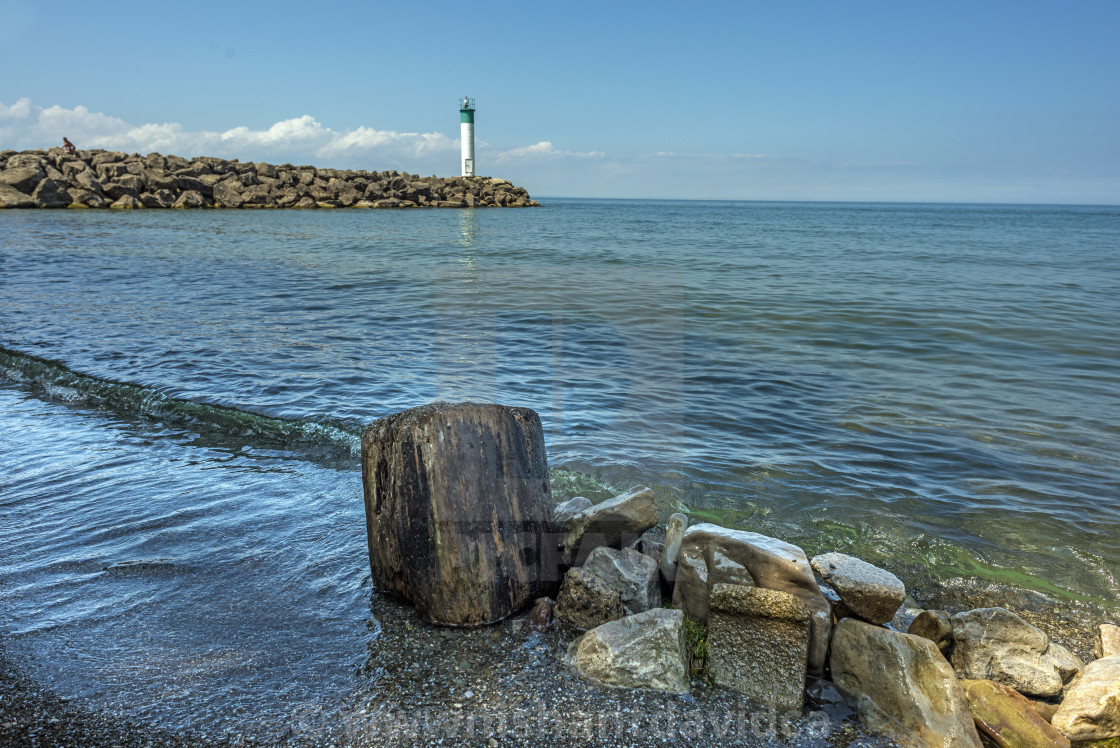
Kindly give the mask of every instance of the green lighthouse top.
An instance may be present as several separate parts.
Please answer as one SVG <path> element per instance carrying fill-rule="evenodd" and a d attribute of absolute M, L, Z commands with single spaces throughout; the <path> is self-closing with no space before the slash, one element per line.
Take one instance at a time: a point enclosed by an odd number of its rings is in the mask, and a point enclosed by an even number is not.
<path fill-rule="evenodd" d="M 472 98 L 464 96 L 460 101 L 461 122 L 473 124 L 474 120 L 475 102 Z"/>

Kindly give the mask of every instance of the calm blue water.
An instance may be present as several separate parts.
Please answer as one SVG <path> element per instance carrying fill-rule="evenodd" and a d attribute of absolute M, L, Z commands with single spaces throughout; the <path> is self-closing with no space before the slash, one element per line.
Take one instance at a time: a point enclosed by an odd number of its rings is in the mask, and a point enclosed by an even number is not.
<path fill-rule="evenodd" d="M 0 628 L 62 691 L 176 726 L 237 723 L 239 711 L 283 713 L 307 694 L 351 690 L 372 631 L 356 436 L 371 419 L 436 399 L 490 400 L 535 408 L 545 423 L 555 493 L 601 496 L 639 482 L 655 487 L 665 513 L 676 510 L 793 540 L 810 550 L 851 550 L 894 569 L 918 586 L 1002 584 L 1034 590 L 1055 603 L 1120 609 L 1120 339 L 1120 208 L 548 200 L 542 209 L 474 211 L 0 212 Z"/>

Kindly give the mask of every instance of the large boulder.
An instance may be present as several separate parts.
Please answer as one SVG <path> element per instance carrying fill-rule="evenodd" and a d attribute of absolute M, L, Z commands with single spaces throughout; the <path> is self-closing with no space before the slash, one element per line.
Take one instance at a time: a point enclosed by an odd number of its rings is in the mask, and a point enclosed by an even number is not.
<path fill-rule="evenodd" d="M 135 197 L 127 194 L 122 196 L 109 205 L 109 209 L 120 210 L 129 210 L 143 208 L 142 203 Z"/>
<path fill-rule="evenodd" d="M 831 608 L 818 587 L 805 553 L 798 547 L 780 540 L 749 531 L 733 530 L 705 523 L 688 528 L 682 539 L 673 598 L 674 604 L 698 620 L 707 620 L 710 591 L 713 586 L 720 583 L 753 585 L 763 588 L 787 592 L 799 598 L 811 610 L 811 635 L 808 659 L 809 674 L 819 675 L 823 672 L 831 627 Z"/>
<path fill-rule="evenodd" d="M 437 624 L 474 625 L 498 621 L 540 597 L 554 593 L 558 579 L 554 555 L 552 509 L 543 431 L 538 415 L 530 409 L 478 403 L 438 403 L 408 410 L 372 423 L 362 435 L 362 467 L 371 571 L 376 584 L 412 602 L 421 615 Z"/>
<path fill-rule="evenodd" d="M 618 591 L 622 603 L 629 613 L 640 613 L 660 606 L 661 598 L 658 565 L 656 561 L 633 548 L 618 550 L 606 547 L 598 547 L 588 556 L 582 568 L 600 578 L 612 589 Z"/>
<path fill-rule="evenodd" d="M 816 556 L 811 560 L 811 567 L 836 591 L 845 607 L 855 615 L 871 623 L 882 624 L 892 620 L 905 598 L 905 586 L 894 574 L 854 557 L 840 553 L 829 553 Z"/>
<path fill-rule="evenodd" d="M 681 611 L 660 608 L 629 616 L 594 628 L 573 642 L 568 651 L 567 661 L 583 677 L 605 686 L 656 690 L 687 694 L 690 688 L 684 633 L 684 616 Z"/>
<path fill-rule="evenodd" d="M 622 603 L 619 591 L 610 587 L 607 583 L 586 569 L 577 567 L 568 570 L 559 591 L 555 608 L 556 617 L 574 627 L 583 630 L 592 629 L 605 623 L 622 618 L 628 614 Z"/>
<path fill-rule="evenodd" d="M 1094 741 L 1120 737 L 1120 655 L 1091 661 L 1085 668 L 1080 678 L 1072 685 L 1052 719 L 1052 725 L 1073 742 Z"/>
<path fill-rule="evenodd" d="M 141 194 L 139 199 L 146 208 L 169 208 L 173 207 L 176 201 L 175 195 L 168 190 L 163 189 L 152 192 L 148 192 Z"/>
<path fill-rule="evenodd" d="M 36 164 L 27 166 L 13 167 L 12 162 L 17 157 L 13 157 L 8 163 L 8 168 L 0 172 L 0 185 L 7 185 L 25 194 L 30 194 L 41 181 L 46 178 L 46 174 L 42 167 Z"/>
<path fill-rule="evenodd" d="M 35 201 L 28 195 L 9 185 L 4 184 L 0 184 L 0 208 L 31 208 L 36 207 Z"/>
<path fill-rule="evenodd" d="M 953 671 L 933 642 L 927 639 L 897 632 L 848 617 L 838 622 L 833 636 L 830 660 L 833 682 L 859 697 L 860 718 L 873 729 L 882 731 L 903 744 L 923 745 L 938 748 L 980 748 L 981 743 L 964 693 Z"/>
<path fill-rule="evenodd" d="M 645 487 L 636 487 L 625 493 L 585 509 L 568 518 L 563 526 L 560 547 L 565 559 L 575 565 L 580 565 L 595 547 L 607 546 L 619 549 L 632 543 L 644 532 L 658 523 L 658 513 L 653 491 Z"/>
<path fill-rule="evenodd" d="M 206 199 L 198 192 L 193 190 L 182 191 L 171 207 L 178 209 L 189 209 L 206 207 L 207 203 Z"/>
<path fill-rule="evenodd" d="M 1110 624 L 1101 624 L 1098 628 L 1097 635 L 1094 644 L 1094 656 L 1099 659 L 1116 656 L 1120 656 L 1120 627 Z"/>
<path fill-rule="evenodd" d="M 45 208 L 63 208 L 69 206 L 72 201 L 70 193 L 62 183 L 50 178 L 41 181 L 36 187 L 32 194 L 32 198 L 38 207 Z"/>
<path fill-rule="evenodd" d="M 708 669 L 715 684 L 733 690 L 784 710 L 801 710 L 806 679 L 811 612 L 800 599 L 786 592 L 739 585 L 716 584 L 711 593 L 708 626 Z"/>
<path fill-rule="evenodd" d="M 978 730 L 989 738 L 998 748 L 1069 748 L 1069 741 L 1038 713 L 1030 701 L 1010 687 L 990 680 L 962 680 L 961 684 L 969 704 L 969 708 Z"/>
<path fill-rule="evenodd" d="M 242 195 L 244 188 L 240 180 L 233 178 L 228 178 L 214 184 L 212 190 L 213 199 L 218 207 L 229 208 L 241 208 L 245 203 L 245 199 Z"/>
<path fill-rule="evenodd" d="M 1060 695 L 1064 684 L 1081 669 L 1081 663 L 1064 647 L 1052 643 L 1044 632 L 1022 620 L 1017 614 L 1003 608 L 993 607 L 959 613 L 952 617 L 953 641 L 952 665 L 963 679 L 986 679 L 1007 685 L 1026 695 L 1044 698 L 1054 698 Z"/>

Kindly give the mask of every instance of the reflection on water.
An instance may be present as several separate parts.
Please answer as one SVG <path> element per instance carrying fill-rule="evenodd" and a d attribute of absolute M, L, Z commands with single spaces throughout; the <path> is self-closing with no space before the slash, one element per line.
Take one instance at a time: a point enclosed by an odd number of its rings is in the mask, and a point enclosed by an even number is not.
<path fill-rule="evenodd" d="M 1120 341 L 1117 337 L 1120 210 L 1106 208 L 559 201 L 540 211 L 35 213 L 0 213 L 4 292 L 0 346 L 63 362 L 65 368 L 0 356 L 0 375 L 26 382 L 0 402 L 0 627 L 41 663 L 66 662 L 62 690 L 153 714 L 162 708 L 144 689 L 173 691 L 176 679 L 218 673 L 166 708 L 169 723 L 190 723 L 188 700 L 225 717 L 279 687 L 289 707 L 307 689 L 343 688 L 339 668 L 360 667 L 370 634 L 360 483 L 351 446 L 370 420 L 437 398 L 490 400 L 531 407 L 543 416 L 555 495 L 605 496 L 639 482 L 655 487 L 662 509 L 781 537 L 815 551 L 844 550 L 982 601 L 996 584 L 1050 610 L 1116 610 L 1120 588 L 1120 461 L 1114 447 L 1120 412 Z M 330 460 L 304 447 L 317 439 L 335 445 Z"/>
<path fill-rule="evenodd" d="M 479 217 L 477 211 L 473 209 L 462 209 L 457 211 L 460 237 L 460 243 L 465 247 L 471 247 L 475 246 L 479 228 Z"/>

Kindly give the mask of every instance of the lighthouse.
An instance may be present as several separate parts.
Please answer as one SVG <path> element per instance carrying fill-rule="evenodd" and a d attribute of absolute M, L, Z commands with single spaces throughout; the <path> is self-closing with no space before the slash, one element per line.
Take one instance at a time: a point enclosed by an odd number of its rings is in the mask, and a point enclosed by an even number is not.
<path fill-rule="evenodd" d="M 474 123 L 475 101 L 465 96 L 460 100 L 461 128 L 462 170 L 462 177 L 473 177 L 475 173 L 474 142 Z"/>

